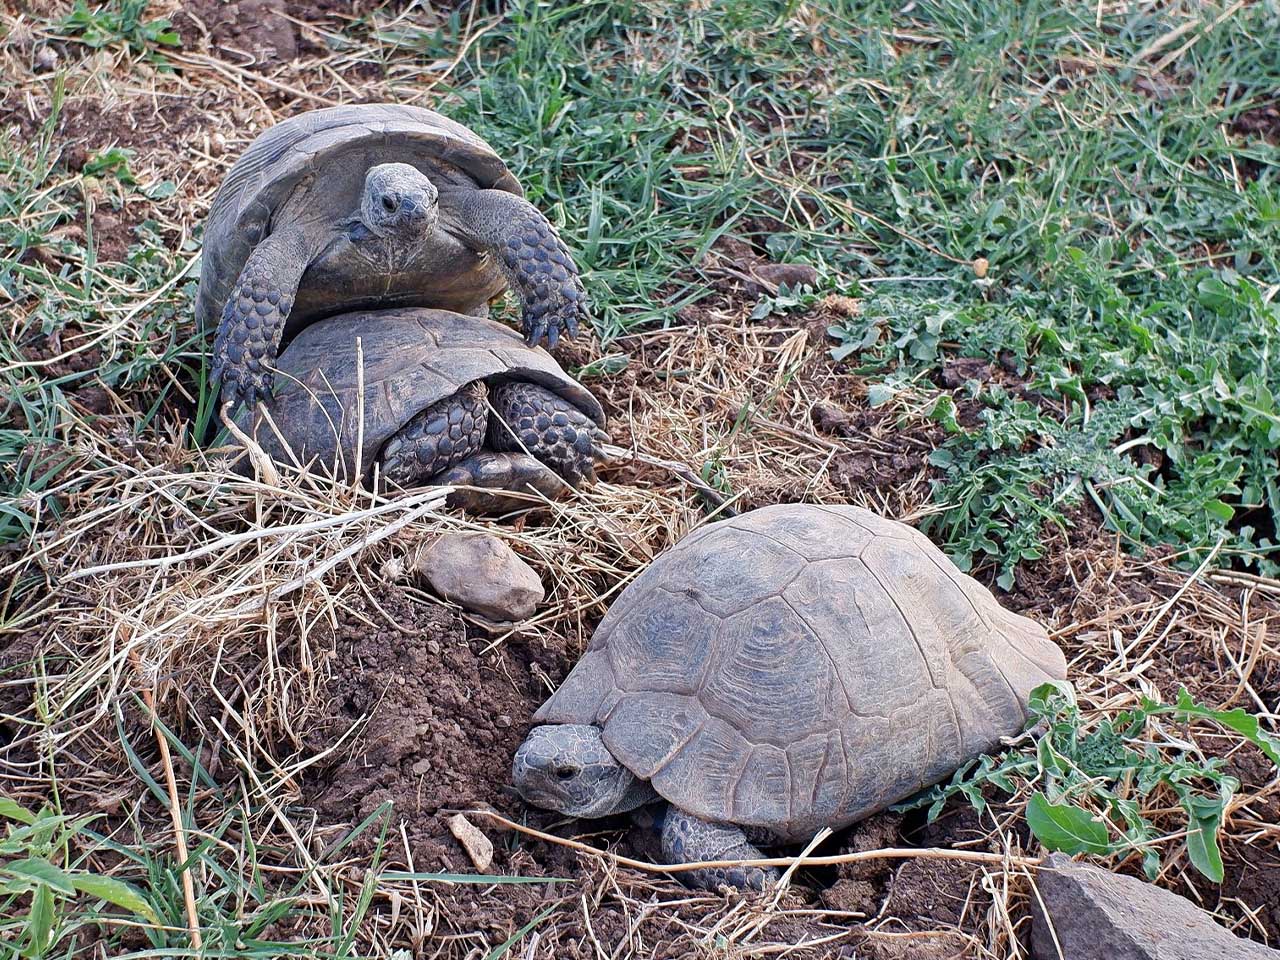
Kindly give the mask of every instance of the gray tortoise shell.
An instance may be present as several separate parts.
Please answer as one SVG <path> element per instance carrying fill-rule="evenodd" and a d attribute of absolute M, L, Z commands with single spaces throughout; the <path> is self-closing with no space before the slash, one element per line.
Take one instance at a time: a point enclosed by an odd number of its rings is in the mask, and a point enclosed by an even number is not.
<path fill-rule="evenodd" d="M 957 766 L 1023 728 L 1028 693 L 1045 680 L 1065 678 L 1065 657 L 1039 624 L 1002 608 L 986 588 L 962 572 L 921 533 L 853 506 L 779 505 L 706 526 L 654 562 L 621 594 L 597 629 L 582 660 L 535 715 L 534 722 L 596 724 L 613 755 L 681 809 L 710 820 L 765 828 L 784 839 L 801 840 L 823 826 L 841 828 L 948 776 Z"/>
<path fill-rule="evenodd" d="M 571 378 L 544 349 L 529 347 L 517 332 L 494 321 L 428 308 L 413 307 L 376 311 L 356 311 L 319 321 L 303 329 L 278 359 L 273 398 L 266 406 L 271 419 L 285 437 L 299 465 L 313 464 L 339 478 L 354 479 L 358 444 L 362 477 L 368 477 L 384 443 L 422 409 L 449 396 L 468 383 L 482 379 L 495 384 L 509 379 L 538 383 L 560 395 L 602 426 L 605 418 L 599 402 L 580 384 Z M 238 426 L 249 432 L 272 458 L 284 463 L 292 462 L 275 431 L 258 412 L 252 425 L 250 412 L 242 406 L 236 417 Z M 363 369 L 363 392 L 358 390 Z"/>
<path fill-rule="evenodd" d="M 308 178 L 328 173 L 334 180 L 332 196 L 334 217 L 354 209 L 367 167 L 384 162 L 407 162 L 428 173 L 441 166 L 467 174 L 480 187 L 523 195 L 519 183 L 490 145 L 463 125 L 426 108 L 395 104 L 345 105 L 304 112 L 272 126 L 257 137 L 235 163 L 218 192 L 206 222 L 196 314 L 201 330 L 217 326 L 222 307 L 253 248 L 270 232 L 274 211 Z M 504 285 L 495 268 L 471 263 L 458 264 L 469 277 L 436 277 L 433 281 L 444 288 L 476 288 L 478 305 Z"/>

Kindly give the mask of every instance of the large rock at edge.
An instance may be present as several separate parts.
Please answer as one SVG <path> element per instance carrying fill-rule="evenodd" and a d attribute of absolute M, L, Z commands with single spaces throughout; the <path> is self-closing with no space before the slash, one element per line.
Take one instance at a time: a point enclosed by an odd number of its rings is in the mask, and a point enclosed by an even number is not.
<path fill-rule="evenodd" d="M 1036 878 L 1039 897 L 1032 896 L 1033 919 L 1032 942 L 1034 960 L 1108 960 L 1280 960 L 1280 952 L 1235 935 L 1214 921 L 1211 915 L 1185 898 L 1135 878 L 1115 874 L 1055 853 L 1039 869 Z M 1046 910 L 1061 949 L 1060 955 L 1045 917 Z"/>

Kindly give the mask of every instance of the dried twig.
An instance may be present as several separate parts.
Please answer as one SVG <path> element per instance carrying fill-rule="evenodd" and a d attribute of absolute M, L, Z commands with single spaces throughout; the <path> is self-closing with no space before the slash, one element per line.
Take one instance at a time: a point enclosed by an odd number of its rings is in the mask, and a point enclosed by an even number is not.
<path fill-rule="evenodd" d="M 690 862 L 674 864 L 655 864 L 606 851 L 575 840 L 560 837 L 514 822 L 491 810 L 475 809 L 468 813 L 487 817 L 504 827 L 540 840 L 608 859 L 621 865 L 652 873 L 676 873 L 702 869 L 745 866 L 791 868 L 801 866 L 827 866 L 890 859 L 913 859 L 922 858 L 945 859 L 1029 868 L 1038 866 L 1043 859 L 976 851 L 934 848 L 888 848 L 835 855 Z"/>
<path fill-rule="evenodd" d="M 173 829 L 177 866 L 180 872 L 185 908 L 192 948 L 201 950 L 202 941 L 188 849 L 186 842 L 180 801 L 168 741 L 160 727 L 153 693 L 136 648 L 131 648 L 128 653 L 129 660 L 142 683 L 141 696 L 149 714 L 163 769 L 168 796 L 168 803 Z"/>

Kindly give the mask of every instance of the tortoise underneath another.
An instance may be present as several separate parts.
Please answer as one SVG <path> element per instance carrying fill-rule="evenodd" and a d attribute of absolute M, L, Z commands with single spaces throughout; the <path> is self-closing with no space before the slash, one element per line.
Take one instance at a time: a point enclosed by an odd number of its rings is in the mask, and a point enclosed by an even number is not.
<path fill-rule="evenodd" d="M 659 798 L 669 803 L 661 831 L 666 862 L 757 859 L 762 856 L 753 842 L 800 842 L 823 827 L 842 828 L 941 780 L 962 764 L 1024 728 L 1029 693 L 1042 682 L 1065 678 L 1065 658 L 1040 625 L 1008 611 L 915 529 L 852 506 L 769 506 L 701 529 L 664 554 L 624 590 L 601 623 L 581 660 L 533 718 L 536 724 L 513 758 L 513 783 L 527 802 L 572 816 L 598 817 L 627 812 Z M 755 868 L 705 868 L 692 872 L 692 883 L 709 887 L 726 884 L 759 888 L 777 872 Z"/>
<path fill-rule="evenodd" d="M 229 171 L 207 218 L 196 312 L 202 330 L 217 322 L 212 380 L 225 391 L 224 399 L 254 401 L 268 398 L 278 346 L 314 320 L 363 307 L 424 306 L 487 317 L 488 302 L 510 284 L 522 304 L 524 332 L 533 346 L 545 335 L 553 347 L 561 331 L 572 335 L 585 316 L 586 298 L 573 259 L 547 219 L 523 197 L 519 183 L 490 145 L 464 126 L 425 108 L 396 104 L 359 104 L 309 111 L 282 121 L 257 137 Z"/>
<path fill-rule="evenodd" d="M 604 413 L 598 402 L 542 349 L 527 346 L 516 332 L 491 320 L 424 308 L 348 312 L 307 326 L 279 357 L 273 398 L 260 410 L 240 409 L 237 420 L 279 464 L 314 465 L 340 477 L 354 480 L 357 462 L 363 480 L 375 473 L 402 487 L 432 482 L 514 490 L 530 487 L 550 497 L 565 485 L 594 479 L 594 461 L 602 455 Z"/>

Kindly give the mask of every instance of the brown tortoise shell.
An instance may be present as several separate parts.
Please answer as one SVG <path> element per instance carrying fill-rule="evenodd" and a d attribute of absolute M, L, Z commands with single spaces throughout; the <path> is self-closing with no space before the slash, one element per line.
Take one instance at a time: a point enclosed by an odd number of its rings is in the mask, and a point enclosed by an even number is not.
<path fill-rule="evenodd" d="M 307 111 L 279 123 L 260 134 L 235 163 L 218 192 L 206 222 L 196 314 L 201 329 L 216 328 L 228 295 L 255 246 L 272 230 L 274 213 L 296 189 L 315 177 L 324 177 L 330 209 L 311 211 L 317 217 L 327 214 L 336 221 L 356 208 L 368 166 L 395 161 L 412 164 L 428 175 L 447 172 L 464 174 L 480 188 L 504 190 L 521 197 L 519 182 L 488 143 L 462 125 L 426 108 L 395 104 L 359 104 Z M 458 250 L 444 257 L 431 277 L 423 282 L 421 305 L 473 313 L 507 286 L 495 262 Z M 314 317 L 334 310 L 331 302 L 340 292 L 323 283 L 311 283 L 304 277 L 290 320 L 288 336 Z"/>
<path fill-rule="evenodd" d="M 962 763 L 1023 729 L 1028 693 L 1045 680 L 1065 678 L 1065 657 L 1039 624 L 1003 609 L 986 588 L 962 572 L 921 533 L 853 506 L 780 505 L 763 508 L 695 531 L 650 566 L 619 597 L 595 633 L 582 660 L 534 717 L 534 722 L 596 724 L 612 754 L 673 804 L 704 819 L 764 828 L 785 840 L 805 839 L 821 826 L 846 826 L 946 777 Z"/>
<path fill-rule="evenodd" d="M 358 443 L 362 478 L 368 478 L 383 444 L 418 412 L 478 379 L 493 384 L 512 379 L 537 383 L 559 394 L 602 426 L 605 412 L 591 393 L 570 377 L 544 349 L 529 347 L 516 331 L 491 320 L 420 307 L 373 311 L 355 311 L 313 323 L 302 330 L 278 359 L 273 398 L 266 406 L 272 421 L 285 435 L 299 466 L 310 462 L 337 477 L 354 478 Z M 251 428 L 259 444 L 277 462 L 292 462 L 274 429 L 258 412 Z M 250 431 L 251 413 L 243 406 L 236 416 L 239 427 Z"/>

